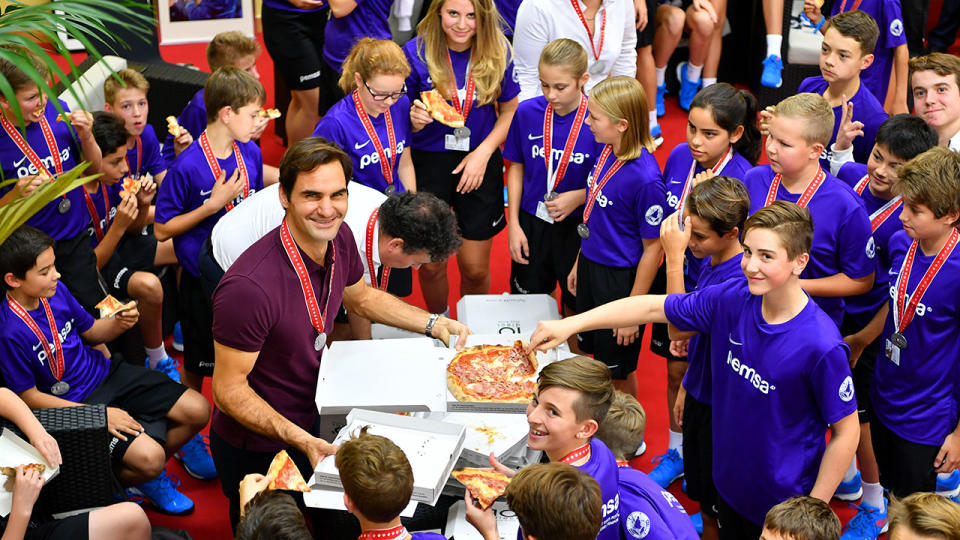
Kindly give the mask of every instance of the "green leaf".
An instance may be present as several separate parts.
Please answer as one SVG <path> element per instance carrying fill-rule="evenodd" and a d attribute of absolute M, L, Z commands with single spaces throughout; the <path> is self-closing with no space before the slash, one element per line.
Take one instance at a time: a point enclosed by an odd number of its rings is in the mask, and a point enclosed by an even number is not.
<path fill-rule="evenodd" d="M 30 194 L 0 208 L 0 243 L 4 242 L 12 233 L 45 206 L 66 193 L 81 186 L 85 183 L 97 179 L 99 175 L 81 177 L 84 170 L 88 167 L 90 163 L 83 163 L 48 182 L 45 182 Z"/>

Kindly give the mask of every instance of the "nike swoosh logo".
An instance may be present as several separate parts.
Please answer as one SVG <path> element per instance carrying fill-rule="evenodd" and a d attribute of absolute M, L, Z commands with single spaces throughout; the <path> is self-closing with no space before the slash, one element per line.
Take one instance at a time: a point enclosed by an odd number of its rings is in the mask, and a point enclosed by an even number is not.
<path fill-rule="evenodd" d="M 891 275 L 898 275 L 899 273 L 899 271 L 891 268 L 891 269 L 888 270 L 888 274 Z"/>
<path fill-rule="evenodd" d="M 528 134 L 528 139 L 531 140 L 535 140 L 543 138 L 543 135 L 537 136 L 533 136 L 532 134 Z"/>
<path fill-rule="evenodd" d="M 672 180 L 672 178 L 669 182 L 669 183 L 674 184 L 678 184 L 682 183 L 682 181 L 676 180 Z"/>
<path fill-rule="evenodd" d="M 505 217 L 505 215 L 501 215 L 499 218 L 492 223 L 492 226 L 497 226 Z"/>
<path fill-rule="evenodd" d="M 733 333 L 729 334 L 729 339 L 730 343 L 738 346 L 742 346 L 742 343 L 736 341 L 732 338 L 732 334 Z"/>
<path fill-rule="evenodd" d="M 370 141 L 368 140 L 362 144 L 355 143 L 355 145 L 354 145 L 356 150 L 359 150 L 366 146 Z"/>
<path fill-rule="evenodd" d="M 15 162 L 14 163 L 14 167 L 20 167 L 20 166 L 27 158 L 27 156 L 25 154 L 21 159 Z"/>
<path fill-rule="evenodd" d="M 204 196 L 209 195 L 212 193 L 212 189 L 210 190 L 205 191 L 201 190 L 199 195 Z"/>

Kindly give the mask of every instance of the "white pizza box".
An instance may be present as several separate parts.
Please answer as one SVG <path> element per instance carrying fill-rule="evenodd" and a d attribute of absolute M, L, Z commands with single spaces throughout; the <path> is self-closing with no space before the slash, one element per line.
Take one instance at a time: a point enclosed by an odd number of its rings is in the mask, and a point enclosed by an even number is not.
<path fill-rule="evenodd" d="M 469 327 L 473 332 L 483 334 L 521 334 L 530 336 L 540 320 L 555 320 L 560 318 L 557 300 L 546 294 L 502 294 L 500 295 L 465 295 L 457 302 L 457 317 L 459 321 Z"/>
<path fill-rule="evenodd" d="M 453 504 L 449 511 L 444 534 L 451 540 L 483 540 L 483 536 L 466 520 L 466 509 L 464 500 L 460 500 Z M 496 520 L 500 540 L 515 540 L 520 526 L 519 520 L 514 512 L 510 509 L 505 501 L 499 500 L 492 505 Z"/>
<path fill-rule="evenodd" d="M 528 403 L 501 403 L 479 402 L 464 402 L 458 401 L 446 386 L 446 371 L 444 367 L 444 385 L 446 389 L 446 411 L 451 412 L 525 414 Z M 471 334 L 467 336 L 466 346 L 482 345 L 513 345 L 516 340 L 528 341 L 532 331 L 522 335 L 510 334 Z M 537 374 L 532 378 L 535 381 L 541 369 L 546 365 L 556 360 L 558 355 L 557 349 L 552 349 L 545 352 L 536 351 L 537 365 Z M 452 360 L 456 353 L 452 346 L 447 352 L 447 361 L 445 367 Z"/>
<path fill-rule="evenodd" d="M 45 465 L 46 469 L 41 475 L 45 484 L 59 473 L 59 465 L 51 466 L 34 447 L 25 441 L 8 428 L 4 428 L 0 434 L 0 466 L 7 467 L 14 467 L 21 465 L 37 463 Z M 12 506 L 13 493 L 3 487 L 9 477 L 0 474 L 0 517 L 6 517 L 10 513 Z"/>
<path fill-rule="evenodd" d="M 341 489 L 323 486 L 316 482 L 315 475 L 310 478 L 310 482 L 311 492 L 302 493 L 305 505 L 309 507 L 336 510 L 347 511 L 346 507 L 343 500 L 344 491 Z M 401 513 L 400 517 L 412 517 L 418 504 L 416 501 L 411 500 Z"/>
<path fill-rule="evenodd" d="M 502 414 L 492 415 L 479 413 L 457 412 L 432 412 L 423 414 L 424 418 L 462 425 L 466 427 L 466 435 L 458 467 L 489 467 L 488 455 L 492 452 L 498 460 L 503 460 L 513 455 L 517 449 L 525 445 L 529 427 L 524 414 Z"/>
<path fill-rule="evenodd" d="M 434 505 L 439 497 L 443 486 L 461 453 L 465 435 L 465 426 L 444 422 L 367 410 L 355 409 L 346 416 L 347 423 L 334 440 L 333 444 L 340 444 L 359 432 L 363 426 L 369 426 L 367 432 L 388 438 L 404 451 L 411 465 L 414 476 L 414 486 L 412 500 Z M 327 457 L 316 466 L 314 477 L 316 482 L 323 486 L 342 488 L 334 457 Z"/>
<path fill-rule="evenodd" d="M 375 340 L 390 339 L 421 339 L 425 338 L 424 332 L 415 332 L 408 330 L 386 325 L 379 323 L 371 323 L 371 339 Z M 434 339 L 435 346 L 444 346 L 442 341 Z"/>

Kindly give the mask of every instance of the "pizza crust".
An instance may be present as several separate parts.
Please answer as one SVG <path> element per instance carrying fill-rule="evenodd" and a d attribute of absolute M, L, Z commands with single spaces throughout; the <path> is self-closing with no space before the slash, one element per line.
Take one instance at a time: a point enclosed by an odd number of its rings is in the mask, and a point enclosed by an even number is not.
<path fill-rule="evenodd" d="M 439 122 L 445 125 L 456 128 L 462 128 L 465 124 L 465 120 L 460 112 L 457 111 L 452 105 L 448 103 L 438 91 L 435 89 L 429 91 L 421 92 L 421 97 L 432 117 Z"/>

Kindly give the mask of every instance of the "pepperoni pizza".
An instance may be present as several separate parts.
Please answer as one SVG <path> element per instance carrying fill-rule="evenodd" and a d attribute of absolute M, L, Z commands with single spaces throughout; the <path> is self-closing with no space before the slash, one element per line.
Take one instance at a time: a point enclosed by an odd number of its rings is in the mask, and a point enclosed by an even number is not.
<path fill-rule="evenodd" d="M 458 401 L 468 402 L 524 403 L 531 400 L 536 388 L 535 376 L 537 372 L 537 362 L 535 353 L 524 353 L 524 342 L 517 340 L 513 346 L 491 345 L 481 345 L 464 348 L 456 354 L 447 369 L 447 381 L 449 390 Z"/>

